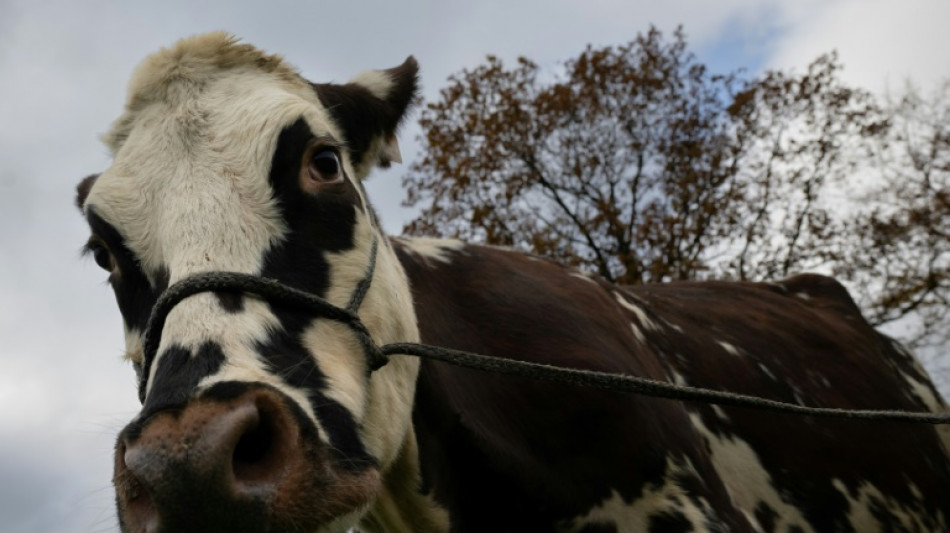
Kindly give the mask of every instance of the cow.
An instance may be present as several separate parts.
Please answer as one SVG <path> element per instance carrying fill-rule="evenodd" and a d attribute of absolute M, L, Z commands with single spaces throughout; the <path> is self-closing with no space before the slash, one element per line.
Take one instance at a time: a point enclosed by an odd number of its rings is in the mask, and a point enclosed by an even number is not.
<path fill-rule="evenodd" d="M 518 251 L 438 239 L 385 237 L 362 184 L 372 168 L 400 160 L 396 132 L 418 96 L 418 66 L 412 57 L 393 69 L 363 72 L 347 84 L 310 83 L 285 61 L 222 32 L 189 37 L 146 58 L 133 73 L 124 110 L 103 138 L 114 159 L 106 170 L 79 183 L 77 201 L 92 232 L 85 249 L 107 273 L 124 323 L 126 355 L 139 377 L 142 409 L 117 437 L 113 478 L 120 529 L 125 533 L 413 531 L 712 532 L 947 531 L 950 526 L 950 433 L 928 425 L 815 418 L 633 395 L 483 372 L 395 353 L 378 369 L 366 356 L 355 329 L 304 308 L 233 288 L 194 294 L 169 311 L 153 351 L 145 347 L 150 313 L 167 289 L 204 272 L 225 271 L 274 280 L 356 313 L 376 344 L 416 341 L 505 358 L 715 388 L 818 407 L 947 411 L 947 407 L 912 354 L 868 325 L 845 289 L 827 276 L 803 275 L 774 283 L 698 282 L 626 287 Z"/>

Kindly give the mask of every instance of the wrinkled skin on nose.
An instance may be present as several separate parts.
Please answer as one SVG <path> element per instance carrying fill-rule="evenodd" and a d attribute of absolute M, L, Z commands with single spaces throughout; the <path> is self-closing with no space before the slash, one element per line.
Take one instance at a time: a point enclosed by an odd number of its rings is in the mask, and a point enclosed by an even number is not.
<path fill-rule="evenodd" d="M 214 532 L 313 532 L 367 506 L 378 492 L 380 483 L 376 468 L 348 465 L 330 453 L 305 415 L 288 397 L 268 387 L 221 383 L 217 388 L 179 409 L 166 410 L 130 424 L 121 433 L 116 447 L 114 480 L 121 531 L 128 533 Z"/>

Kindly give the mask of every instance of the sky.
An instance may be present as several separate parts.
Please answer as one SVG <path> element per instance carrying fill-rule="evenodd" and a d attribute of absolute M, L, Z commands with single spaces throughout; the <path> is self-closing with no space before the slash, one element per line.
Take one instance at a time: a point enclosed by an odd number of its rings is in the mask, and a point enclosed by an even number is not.
<path fill-rule="evenodd" d="M 73 203 L 75 186 L 82 177 L 106 168 L 110 159 L 98 137 L 120 113 L 128 76 L 140 59 L 182 37 L 213 30 L 227 30 L 268 51 L 281 54 L 310 80 L 344 82 L 362 70 L 395 66 L 411 54 L 421 63 L 425 98 L 434 99 L 450 74 L 478 65 L 488 53 L 510 62 L 521 54 L 550 69 L 589 45 L 623 44 L 654 25 L 668 34 L 682 23 L 692 50 L 716 72 L 744 68 L 751 74 L 770 68 L 803 70 L 817 55 L 837 49 L 847 81 L 881 93 L 902 88 L 907 79 L 925 89 L 950 76 L 949 2 L 945 0 L 633 0 L 371 1 L 249 2 L 241 0 L 89 1 L 0 0 L 0 219 L 0 516 L 4 533 L 84 533 L 117 531 L 110 483 L 114 435 L 138 410 L 133 370 L 122 359 L 122 323 L 103 273 L 91 261 L 79 259 L 79 250 L 89 234 Z M 413 213 L 399 205 L 405 196 L 399 180 L 406 167 L 396 166 L 369 179 L 368 191 L 389 232 L 396 234 Z M 410 121 L 400 140 L 406 163 L 417 158 L 419 128 Z"/>

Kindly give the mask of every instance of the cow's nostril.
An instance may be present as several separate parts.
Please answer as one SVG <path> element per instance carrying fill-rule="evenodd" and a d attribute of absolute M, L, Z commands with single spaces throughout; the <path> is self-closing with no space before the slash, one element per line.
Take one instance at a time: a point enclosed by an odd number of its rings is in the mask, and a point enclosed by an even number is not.
<path fill-rule="evenodd" d="M 258 412 L 257 423 L 247 428 L 236 443 L 232 456 L 232 468 L 236 481 L 240 484 L 251 484 L 264 483 L 276 481 L 282 474 L 280 450 L 284 434 L 282 430 L 280 417 L 264 402 L 259 401 L 257 406 Z"/>
<path fill-rule="evenodd" d="M 242 435 L 235 447 L 233 458 L 233 463 L 236 475 L 241 478 L 240 471 L 251 468 L 265 461 L 272 446 L 274 441 L 274 437 L 272 429 L 261 423 L 260 423 Z"/>
<path fill-rule="evenodd" d="M 240 438 L 235 448 L 233 460 L 236 465 L 245 464 L 253 464 L 262 460 L 266 455 L 273 441 L 273 434 L 268 429 L 259 425 L 251 429 Z"/>

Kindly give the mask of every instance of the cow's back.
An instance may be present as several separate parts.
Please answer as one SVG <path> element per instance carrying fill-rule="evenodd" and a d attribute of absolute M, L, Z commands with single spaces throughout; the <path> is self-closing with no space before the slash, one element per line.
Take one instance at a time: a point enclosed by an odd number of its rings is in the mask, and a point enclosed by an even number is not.
<path fill-rule="evenodd" d="M 744 409 L 682 403 L 565 386 L 462 369 L 424 361 L 418 385 L 414 420 L 422 459 L 423 488 L 449 509 L 456 530 L 538 530 L 538 523 L 551 524 L 550 529 L 571 531 L 618 530 L 825 531 L 845 530 L 864 513 L 870 520 L 911 529 L 940 530 L 950 512 L 950 470 L 945 452 L 931 426 L 813 419 Z M 627 374 L 828 407 L 920 409 L 938 406 L 939 398 L 910 356 L 868 326 L 840 284 L 818 276 L 794 278 L 783 284 L 693 283 L 617 288 L 543 260 L 503 250 L 450 243 L 397 241 L 397 250 L 411 281 L 423 342 L 504 357 Z"/>

